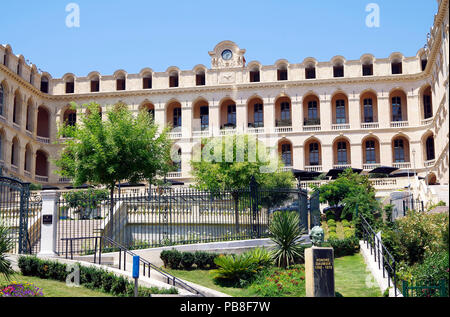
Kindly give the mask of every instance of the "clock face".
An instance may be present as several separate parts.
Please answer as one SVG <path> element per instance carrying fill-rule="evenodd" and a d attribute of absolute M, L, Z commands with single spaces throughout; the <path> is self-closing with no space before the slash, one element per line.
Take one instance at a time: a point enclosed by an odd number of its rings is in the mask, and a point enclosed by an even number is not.
<path fill-rule="evenodd" d="M 230 60 L 232 58 L 233 54 L 231 50 L 227 49 L 228 50 L 224 50 L 222 53 L 222 58 L 225 60 Z"/>

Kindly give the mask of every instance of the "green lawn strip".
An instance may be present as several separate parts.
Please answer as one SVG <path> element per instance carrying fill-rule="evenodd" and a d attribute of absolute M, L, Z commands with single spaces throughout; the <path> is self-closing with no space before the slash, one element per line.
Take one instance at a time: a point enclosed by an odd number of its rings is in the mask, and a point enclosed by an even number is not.
<path fill-rule="evenodd" d="M 381 297 L 381 292 L 378 286 L 375 285 L 370 288 L 366 286 L 366 280 L 373 284 L 376 283 L 372 277 L 370 271 L 366 271 L 367 267 L 361 254 L 356 254 L 354 255 L 335 259 L 335 279 L 336 291 L 345 297 Z M 370 279 L 367 277 L 370 276 Z"/>
<path fill-rule="evenodd" d="M 174 270 L 165 268 L 164 270 L 173 275 L 184 280 L 224 293 L 230 295 L 234 297 L 250 297 L 255 296 L 247 289 L 228 287 L 223 287 L 215 284 L 211 275 L 210 276 L 211 271 L 207 270 L 188 270 L 190 271 L 182 270 Z"/>
<path fill-rule="evenodd" d="M 82 286 L 78 287 L 69 287 L 63 282 L 42 279 L 35 277 L 24 276 L 18 273 L 11 277 L 10 283 L 2 276 L 0 276 L 0 285 L 7 285 L 14 281 L 20 283 L 24 283 L 28 282 L 41 289 L 45 297 L 113 297 L 112 295 L 104 293 L 105 292 L 91 290 Z"/>

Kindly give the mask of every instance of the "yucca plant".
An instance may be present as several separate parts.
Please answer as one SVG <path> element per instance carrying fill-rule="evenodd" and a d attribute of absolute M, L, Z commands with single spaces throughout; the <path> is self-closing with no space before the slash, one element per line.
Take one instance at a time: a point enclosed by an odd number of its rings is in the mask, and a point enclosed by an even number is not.
<path fill-rule="evenodd" d="M 0 275 L 4 276 L 7 281 L 14 272 L 12 268 L 10 262 L 6 257 L 6 253 L 11 251 L 13 247 L 13 241 L 9 234 L 9 228 L 4 225 L 0 219 Z"/>
<path fill-rule="evenodd" d="M 252 258 L 258 266 L 258 267 L 263 268 L 267 267 L 272 266 L 272 265 L 274 261 L 271 252 L 264 248 L 256 248 L 247 252 L 248 256 Z"/>
<path fill-rule="evenodd" d="M 300 228 L 300 221 L 297 213 L 288 211 L 281 212 L 276 212 L 273 217 L 273 220 L 269 228 L 270 236 L 271 240 L 275 243 L 275 247 L 273 251 L 273 257 L 279 267 L 285 268 L 294 263 L 296 258 L 303 258 L 303 249 L 301 246 L 299 241 L 305 231 Z"/>

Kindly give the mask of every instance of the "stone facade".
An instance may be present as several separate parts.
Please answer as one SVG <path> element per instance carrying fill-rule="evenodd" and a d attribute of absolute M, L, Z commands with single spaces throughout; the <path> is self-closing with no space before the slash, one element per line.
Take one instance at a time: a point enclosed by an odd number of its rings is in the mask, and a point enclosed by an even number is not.
<path fill-rule="evenodd" d="M 51 160 L 57 157 L 61 147 L 55 144 L 59 123 L 76 121 L 76 116 L 67 106 L 73 101 L 80 105 L 95 101 L 102 106 L 103 112 L 119 102 L 124 103 L 135 112 L 145 108 L 153 111 L 156 122 L 161 126 L 171 124 L 176 126 L 171 136 L 181 151 L 181 172 L 171 173 L 168 177 L 189 181 L 193 147 L 201 141 L 201 137 L 246 133 L 257 135 L 259 139 L 280 152 L 288 167 L 322 172 L 347 166 L 369 170 L 381 165 L 416 171 L 423 176 L 429 175 L 430 181 L 448 184 L 448 136 L 449 57 L 448 0 L 441 0 L 425 48 L 419 50 L 416 56 L 406 57 L 399 52 L 381 60 L 367 53 L 358 60 L 348 60 L 338 55 L 328 62 L 320 62 L 310 57 L 298 64 L 279 59 L 274 65 L 261 65 L 258 61 L 246 62 L 245 51 L 230 41 L 221 42 L 210 52 L 211 68 L 199 64 L 191 70 L 182 70 L 171 66 L 164 72 L 156 72 L 146 67 L 138 74 L 129 74 L 120 69 L 112 75 L 102 75 L 95 71 L 82 78 L 69 73 L 60 78 L 53 78 L 50 74 L 38 71 L 35 65 L 27 65 L 22 55 L 16 56 L 9 45 L 0 45 L 0 163 L 6 173 L 30 182 L 63 187 L 69 182 L 52 172 L 56 169 Z"/>

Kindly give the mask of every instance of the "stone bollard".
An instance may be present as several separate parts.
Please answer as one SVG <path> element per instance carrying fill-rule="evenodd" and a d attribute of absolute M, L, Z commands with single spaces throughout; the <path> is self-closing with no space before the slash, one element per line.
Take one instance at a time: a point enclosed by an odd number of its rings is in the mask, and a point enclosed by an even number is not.
<path fill-rule="evenodd" d="M 57 256 L 56 250 L 58 217 L 58 212 L 57 203 L 59 199 L 59 193 L 55 191 L 41 191 L 42 203 L 42 212 L 41 235 L 41 249 L 38 255 L 39 256 L 53 257 Z"/>

